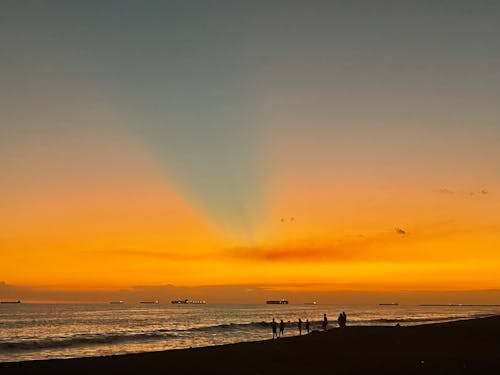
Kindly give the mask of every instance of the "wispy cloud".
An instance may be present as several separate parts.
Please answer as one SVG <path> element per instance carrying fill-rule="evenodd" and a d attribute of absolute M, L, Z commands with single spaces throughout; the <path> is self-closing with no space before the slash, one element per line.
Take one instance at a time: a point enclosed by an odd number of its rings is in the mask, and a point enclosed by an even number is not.
<path fill-rule="evenodd" d="M 477 191 L 478 192 L 472 191 L 468 192 L 468 195 L 473 196 L 481 196 L 488 195 L 489 193 L 489 191 L 485 189 L 484 189 Z"/>
<path fill-rule="evenodd" d="M 396 233 L 400 235 L 405 235 L 407 233 L 404 229 L 397 227 L 396 226 L 395 231 Z"/>
<path fill-rule="evenodd" d="M 446 188 L 441 188 L 437 189 L 434 189 L 433 192 L 438 194 L 449 195 L 456 195 L 454 194 L 473 196 L 482 196 L 490 194 L 488 193 L 490 192 L 486 189 L 482 189 L 477 191 L 456 191 Z"/>
<path fill-rule="evenodd" d="M 433 190 L 433 192 L 441 194 L 455 194 L 455 192 L 447 188 L 441 188 Z"/>
<path fill-rule="evenodd" d="M 378 261 L 389 260 L 394 261 L 403 260 L 407 260 L 412 256 L 402 252 L 387 248 L 395 244 L 402 246 L 401 236 L 407 232 L 400 228 L 396 228 L 396 235 L 392 232 L 387 232 L 374 235 L 369 235 L 347 236 L 344 238 L 328 242 L 322 242 L 311 240 L 304 240 L 267 246 L 241 247 L 228 248 L 223 255 L 233 260 L 250 261 L 275 262 L 298 262 L 303 263 L 336 262 Z"/>
<path fill-rule="evenodd" d="M 283 262 L 299 263 L 332 262 L 350 262 L 379 260 L 384 257 L 395 260 L 401 256 L 386 251 L 379 251 L 392 243 L 401 242 L 401 236 L 407 232 L 400 228 L 396 228 L 396 233 L 389 231 L 377 234 L 346 236 L 335 240 L 327 241 L 313 238 L 266 245 L 242 246 L 237 246 L 221 249 L 215 249 L 202 253 L 194 252 L 154 251 L 138 249 L 115 249 L 90 251 L 99 255 L 117 258 L 144 258 L 155 259 L 159 261 L 186 262 L 213 261 L 230 261 L 278 263 Z"/>
<path fill-rule="evenodd" d="M 316 237 L 298 239 L 266 244 L 245 245 L 211 249 L 205 252 L 193 252 L 157 251 L 127 249 L 117 250 L 100 250 L 99 254 L 116 258 L 144 259 L 183 263 L 203 262 L 232 263 L 245 262 L 269 264 L 283 264 L 287 263 L 296 264 L 329 263 L 333 264 L 393 262 L 401 263 L 416 262 L 434 262 L 449 261 L 449 256 L 445 253 L 433 251 L 421 244 L 436 238 L 445 238 L 454 232 L 450 232 L 445 229 L 436 229 L 430 230 L 425 228 L 415 229 L 410 236 L 407 228 L 398 227 L 382 232 L 366 234 L 350 235 L 328 239 Z"/>

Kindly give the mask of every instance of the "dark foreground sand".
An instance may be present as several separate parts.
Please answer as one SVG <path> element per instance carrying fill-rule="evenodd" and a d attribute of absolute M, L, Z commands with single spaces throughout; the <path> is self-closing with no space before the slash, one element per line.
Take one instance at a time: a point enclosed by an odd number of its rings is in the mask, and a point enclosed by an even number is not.
<path fill-rule="evenodd" d="M 310 373 L 353 374 L 457 374 L 462 373 L 485 374 L 500 374 L 500 316 L 487 318 L 411 327 L 348 327 L 344 329 L 334 329 L 324 332 L 316 332 L 300 337 L 191 349 L 105 357 L 7 363 L 0 364 L 0 374 L 188 374 L 270 374 L 283 373 L 306 374 Z"/>

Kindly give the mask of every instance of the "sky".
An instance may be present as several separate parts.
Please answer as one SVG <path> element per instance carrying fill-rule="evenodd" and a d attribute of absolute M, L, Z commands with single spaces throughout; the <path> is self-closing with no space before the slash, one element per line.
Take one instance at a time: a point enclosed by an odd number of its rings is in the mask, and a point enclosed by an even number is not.
<path fill-rule="evenodd" d="M 0 12 L 0 297 L 33 300 L 103 300 L 122 290 L 135 299 L 137 289 L 155 290 L 156 295 L 196 294 L 201 289 L 215 301 L 251 302 L 274 292 L 304 300 L 336 298 L 340 292 L 363 298 L 364 293 L 441 293 L 491 290 L 498 302 L 500 254 L 500 158 L 500 3 L 489 1 L 1 1 Z M 247 290 L 264 290 L 266 294 L 246 298 Z"/>

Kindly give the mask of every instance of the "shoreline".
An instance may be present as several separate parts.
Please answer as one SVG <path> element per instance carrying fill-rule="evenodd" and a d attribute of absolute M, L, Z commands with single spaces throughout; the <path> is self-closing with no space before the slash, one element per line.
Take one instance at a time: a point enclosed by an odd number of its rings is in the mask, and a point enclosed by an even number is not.
<path fill-rule="evenodd" d="M 0 363 L 0 373 L 5 374 L 82 374 L 107 372 L 129 374 L 145 371 L 173 371 L 178 374 L 205 373 L 241 373 L 245 374 L 286 373 L 412 373 L 500 373 L 500 315 L 491 317 L 409 326 L 348 326 L 344 329 L 335 328 L 325 331 L 313 332 L 307 335 L 286 337 L 282 338 L 203 347 L 97 357 L 89 357 L 11 362 Z"/>

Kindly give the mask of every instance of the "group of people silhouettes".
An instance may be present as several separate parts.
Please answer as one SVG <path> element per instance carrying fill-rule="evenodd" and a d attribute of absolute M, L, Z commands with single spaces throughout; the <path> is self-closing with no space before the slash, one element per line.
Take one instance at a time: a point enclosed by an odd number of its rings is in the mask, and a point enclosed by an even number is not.
<path fill-rule="evenodd" d="M 275 338 L 282 337 L 284 334 L 285 324 L 283 320 L 282 321 L 281 319 L 279 323 L 276 322 L 274 318 L 273 317 L 271 324 L 272 331 L 273 335 L 273 339 Z M 299 332 L 299 336 L 300 334 L 301 336 L 302 332 L 303 323 L 302 321 L 299 317 L 297 325 Z M 305 326 L 305 328 L 308 334 L 310 331 L 310 324 L 308 320 L 309 319 L 306 319 Z M 279 332 L 278 330 L 279 327 Z"/>
<path fill-rule="evenodd" d="M 346 326 L 347 320 L 347 316 L 345 312 L 341 312 L 343 313 L 340 313 L 338 319 L 338 323 L 340 328 L 344 328 Z"/>
<path fill-rule="evenodd" d="M 282 318 L 278 324 L 273 317 L 271 324 L 272 331 L 273 335 L 273 339 L 281 337 L 284 335 L 285 323 Z M 347 320 L 347 316 L 345 312 L 339 313 L 338 321 L 339 327 L 342 328 L 346 326 Z M 327 331 L 328 323 L 328 319 L 326 313 L 323 316 L 322 329 Z M 302 335 L 303 322 L 299 317 L 297 325 L 299 331 L 299 335 Z M 307 333 L 310 333 L 310 324 L 308 319 L 306 319 L 305 324 L 305 329 Z M 290 323 L 290 321 L 287 322 Z"/>

